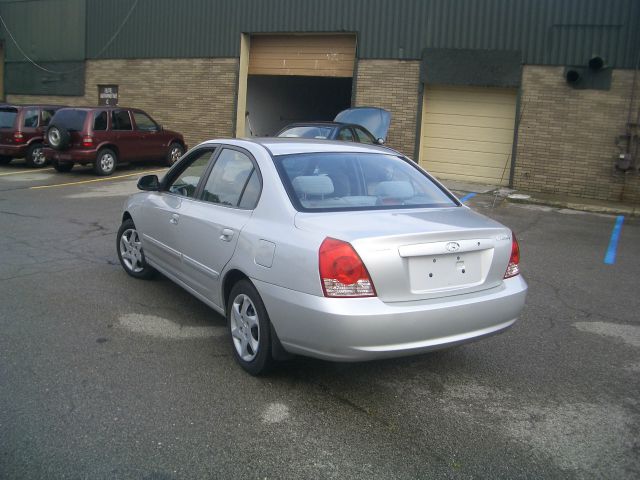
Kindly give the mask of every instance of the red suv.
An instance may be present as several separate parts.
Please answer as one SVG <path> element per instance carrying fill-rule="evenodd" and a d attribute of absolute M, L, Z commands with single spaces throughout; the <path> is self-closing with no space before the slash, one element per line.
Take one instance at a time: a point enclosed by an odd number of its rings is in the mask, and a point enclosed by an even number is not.
<path fill-rule="evenodd" d="M 118 164 L 151 159 L 163 159 L 167 165 L 171 165 L 187 150 L 183 136 L 179 133 L 164 129 L 142 110 L 132 108 L 114 107 L 76 107 L 59 109 L 52 119 L 46 133 L 44 153 L 47 159 L 51 161 L 58 172 L 69 172 L 75 163 L 85 164 L 93 164 L 95 173 L 103 176 L 112 174 Z"/>
<path fill-rule="evenodd" d="M 0 108 L 0 164 L 6 164 L 17 158 L 25 158 L 28 165 L 32 167 L 41 167 L 45 165 L 46 161 L 43 151 L 43 139 L 45 131 L 56 111 L 63 107 L 44 105 L 18 105 L 2 104 Z"/>

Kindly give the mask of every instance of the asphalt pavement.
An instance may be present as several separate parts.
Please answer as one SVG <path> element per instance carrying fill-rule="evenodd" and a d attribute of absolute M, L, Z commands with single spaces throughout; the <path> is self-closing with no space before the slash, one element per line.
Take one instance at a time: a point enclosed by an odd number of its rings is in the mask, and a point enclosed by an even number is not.
<path fill-rule="evenodd" d="M 298 357 L 283 364 L 268 377 L 252 378 L 235 365 L 223 318 L 164 277 L 144 282 L 127 276 L 118 264 L 115 247 L 122 205 L 143 172 L 164 170 L 154 164 L 118 169 L 112 178 L 96 178 L 89 167 L 58 175 L 53 169 L 29 170 L 18 162 L 0 168 L 0 479 L 130 479 L 239 478 L 273 479 L 376 478 L 640 478 L 640 297 L 637 292 L 640 269 L 640 219 L 582 212 L 563 208 L 511 203 L 491 192 L 457 191 L 472 208 L 513 228 L 521 244 L 523 274 L 530 285 L 527 306 L 517 325 L 503 334 L 463 346 L 416 357 L 354 364 L 332 363 Z M 616 222 L 621 223 L 613 261 L 605 264 Z"/>

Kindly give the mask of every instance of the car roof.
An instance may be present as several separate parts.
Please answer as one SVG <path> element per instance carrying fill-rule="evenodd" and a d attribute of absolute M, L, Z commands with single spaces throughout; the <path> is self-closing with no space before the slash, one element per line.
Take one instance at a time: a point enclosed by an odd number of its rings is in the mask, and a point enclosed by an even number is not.
<path fill-rule="evenodd" d="M 215 144 L 222 143 L 241 147 L 245 147 L 249 144 L 257 144 L 265 148 L 274 156 L 283 155 L 305 153 L 343 153 L 347 152 L 356 153 L 373 153 L 398 155 L 400 153 L 388 147 L 351 142 L 298 138 L 285 137 L 255 137 L 251 138 L 231 139 L 218 139 L 205 142 Z"/>
<path fill-rule="evenodd" d="M 67 106 L 63 107 L 64 109 L 83 110 L 87 111 L 100 110 L 127 110 L 138 111 L 143 112 L 143 110 L 136 108 L 128 107 L 117 105 L 113 106 Z"/>
<path fill-rule="evenodd" d="M 65 108 L 65 105 L 44 104 L 40 103 L 18 104 L 4 103 L 0 104 L 0 108 L 14 108 L 18 109 L 31 108 L 57 108 L 55 109 Z"/>
<path fill-rule="evenodd" d="M 282 129 L 304 126 L 321 127 L 333 127 L 345 125 L 339 122 L 325 121 L 311 121 L 307 122 L 299 122 L 288 124 Z"/>

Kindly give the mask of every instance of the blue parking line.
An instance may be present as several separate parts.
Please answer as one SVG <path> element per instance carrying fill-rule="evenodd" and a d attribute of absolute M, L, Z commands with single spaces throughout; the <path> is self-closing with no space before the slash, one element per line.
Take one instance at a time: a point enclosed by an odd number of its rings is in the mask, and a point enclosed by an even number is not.
<path fill-rule="evenodd" d="M 611 236 L 607 251 L 604 259 L 604 263 L 610 265 L 615 263 L 617 247 L 624 218 L 624 216 L 618 216 L 615 223 Z"/>
<path fill-rule="evenodd" d="M 476 193 L 469 193 L 460 199 L 461 202 L 464 203 L 472 198 L 478 194 Z"/>

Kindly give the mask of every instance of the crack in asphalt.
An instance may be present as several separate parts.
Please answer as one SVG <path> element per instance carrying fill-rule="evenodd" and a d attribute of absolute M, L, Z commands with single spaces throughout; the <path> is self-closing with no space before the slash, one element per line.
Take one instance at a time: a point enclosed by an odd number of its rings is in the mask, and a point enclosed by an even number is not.
<path fill-rule="evenodd" d="M 0 210 L 0 214 L 3 214 L 17 216 L 23 218 L 43 219 L 44 217 L 37 216 L 25 214 L 20 214 L 20 213 L 3 210 Z"/>

